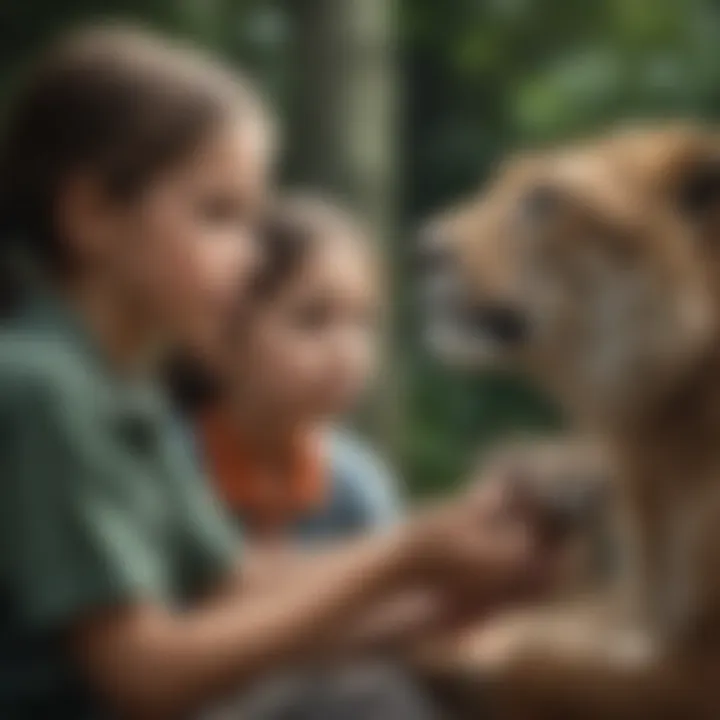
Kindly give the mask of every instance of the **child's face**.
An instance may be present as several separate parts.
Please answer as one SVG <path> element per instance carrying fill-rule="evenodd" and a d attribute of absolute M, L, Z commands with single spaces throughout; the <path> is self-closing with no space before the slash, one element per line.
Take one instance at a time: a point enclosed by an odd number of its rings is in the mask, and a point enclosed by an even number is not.
<path fill-rule="evenodd" d="M 153 328 L 161 328 L 171 341 L 179 341 L 201 355 L 211 356 L 220 345 L 219 339 L 243 281 L 254 267 L 256 252 L 251 226 L 253 214 L 263 195 L 268 169 L 267 139 L 259 129 L 231 126 L 209 138 L 189 158 L 157 179 L 137 201 L 119 211 L 108 228 L 112 237 L 102 245 L 101 259 L 109 281 L 121 287 L 126 297 L 132 298 L 138 315 Z"/>
<path fill-rule="evenodd" d="M 355 403 L 364 390 L 375 364 L 379 308 L 376 272 L 369 251 L 356 238 L 333 238 L 308 250 L 308 256 L 296 273 L 271 299 L 262 302 L 253 312 L 240 342 L 236 344 L 233 372 L 246 398 L 248 391 L 257 403 L 297 421 L 327 419 L 348 411 Z"/>

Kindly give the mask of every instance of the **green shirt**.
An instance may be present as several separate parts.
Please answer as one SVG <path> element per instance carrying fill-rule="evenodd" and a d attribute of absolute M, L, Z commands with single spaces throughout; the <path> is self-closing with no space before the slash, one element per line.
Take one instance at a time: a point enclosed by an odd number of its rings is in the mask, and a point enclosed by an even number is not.
<path fill-rule="evenodd" d="M 237 535 L 197 470 L 166 403 L 152 389 L 112 374 L 72 316 L 47 299 L 35 304 L 0 332 L 0 718 L 71 718 L 107 716 L 91 709 L 90 695 L 78 680 L 58 636 L 74 622 L 95 611 L 114 606 L 147 601 L 173 606 L 183 605 L 229 573 L 237 558 Z"/>

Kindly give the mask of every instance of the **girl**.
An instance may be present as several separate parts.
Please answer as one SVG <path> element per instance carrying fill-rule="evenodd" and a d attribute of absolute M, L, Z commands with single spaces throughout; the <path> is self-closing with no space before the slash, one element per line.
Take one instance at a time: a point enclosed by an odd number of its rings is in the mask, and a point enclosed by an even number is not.
<path fill-rule="evenodd" d="M 318 540 L 344 537 L 392 523 L 398 516 L 400 503 L 390 476 L 369 450 L 350 437 L 330 426 L 352 409 L 363 392 L 373 369 L 377 331 L 379 280 L 372 253 L 362 233 L 346 215 L 317 199 L 296 197 L 279 204 L 262 228 L 264 256 L 233 333 L 220 401 L 214 402 L 197 420 L 199 449 L 223 499 L 254 537 L 266 539 L 290 532 L 304 539 Z"/>
<path fill-rule="evenodd" d="M 415 586 L 451 587 L 470 574 L 491 597 L 525 579 L 533 556 L 525 521 L 489 522 L 501 505 L 495 496 L 432 511 L 386 535 L 358 541 L 276 578 L 274 587 L 257 586 L 237 572 L 248 560 L 178 437 L 154 378 L 155 367 L 176 341 L 192 337 L 196 347 L 213 349 L 226 324 L 239 282 L 255 262 L 248 227 L 264 193 L 272 146 L 265 110 L 255 94 L 226 71 L 184 47 L 130 30 L 100 27 L 76 34 L 54 46 L 35 68 L 7 118 L 0 159 L 4 259 L 23 271 L 24 292 L 0 330 L 0 674 L 0 716 L 18 718 L 124 716 L 162 718 L 187 714 L 228 691 L 288 663 L 315 659 L 322 648 L 318 636 L 341 633 L 387 598 Z"/>

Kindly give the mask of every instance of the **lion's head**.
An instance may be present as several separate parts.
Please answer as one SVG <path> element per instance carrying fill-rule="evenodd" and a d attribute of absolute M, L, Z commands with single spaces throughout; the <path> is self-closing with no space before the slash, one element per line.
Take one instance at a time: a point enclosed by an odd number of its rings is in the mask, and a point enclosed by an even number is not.
<path fill-rule="evenodd" d="M 429 336 L 443 353 L 479 364 L 508 365 L 529 372 L 569 408 L 585 418 L 615 423 L 651 405 L 703 356 L 717 338 L 720 286 L 720 141 L 710 130 L 682 127 L 618 133 L 595 142 L 517 157 L 501 167 L 487 189 L 430 221 L 421 239 Z"/>

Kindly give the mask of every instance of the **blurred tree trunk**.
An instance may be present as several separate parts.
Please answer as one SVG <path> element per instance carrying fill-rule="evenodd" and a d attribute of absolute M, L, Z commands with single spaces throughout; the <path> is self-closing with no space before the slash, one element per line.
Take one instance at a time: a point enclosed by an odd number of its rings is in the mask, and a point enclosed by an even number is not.
<path fill-rule="evenodd" d="M 293 89 L 289 135 L 289 174 L 293 181 L 314 190 L 327 191 L 354 209 L 370 227 L 389 266 L 388 277 L 392 280 L 395 253 L 392 242 L 396 234 L 397 189 L 396 174 L 396 105 L 398 90 L 396 79 L 396 8 L 394 0 L 286 0 L 285 7 L 290 14 L 291 26 Z M 391 333 L 392 318 L 388 318 L 385 371 L 368 415 L 370 429 L 382 442 L 386 451 L 396 454 L 399 428 L 399 389 L 396 374 L 392 372 Z"/>

